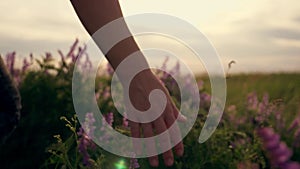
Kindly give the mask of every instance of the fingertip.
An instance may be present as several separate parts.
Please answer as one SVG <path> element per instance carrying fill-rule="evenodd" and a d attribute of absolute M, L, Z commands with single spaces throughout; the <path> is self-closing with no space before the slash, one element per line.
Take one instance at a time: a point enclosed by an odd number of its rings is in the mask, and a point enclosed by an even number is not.
<path fill-rule="evenodd" d="M 173 103 L 173 111 L 175 116 L 175 120 L 177 118 L 179 122 L 187 122 L 187 117 L 182 114 L 181 113 Z"/>
<path fill-rule="evenodd" d="M 151 157 L 149 158 L 149 162 L 152 167 L 158 167 L 159 165 L 158 157 L 156 155 L 155 157 Z"/>
<path fill-rule="evenodd" d="M 177 156 L 182 157 L 184 153 L 184 148 L 179 148 L 175 150 Z"/>
<path fill-rule="evenodd" d="M 181 122 L 187 122 L 187 117 L 183 115 L 180 113 L 179 112 L 178 121 Z"/>
<path fill-rule="evenodd" d="M 165 161 L 165 165 L 169 167 L 173 165 L 174 161 L 173 158 L 169 157 L 171 158 L 167 158 Z"/>
<path fill-rule="evenodd" d="M 168 150 L 170 151 L 165 152 L 163 155 L 164 162 L 167 167 L 168 165 L 168 167 L 173 165 L 174 161 L 174 157 L 172 151 L 173 150 Z"/>

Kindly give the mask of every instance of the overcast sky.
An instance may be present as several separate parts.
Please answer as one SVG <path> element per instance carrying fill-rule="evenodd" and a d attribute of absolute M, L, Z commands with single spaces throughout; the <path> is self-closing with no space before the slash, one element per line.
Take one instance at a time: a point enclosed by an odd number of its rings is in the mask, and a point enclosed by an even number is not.
<path fill-rule="evenodd" d="M 257 72 L 300 71 L 300 0 L 294 0 L 214 0 L 210 1 L 198 0 L 122 0 L 120 2 L 125 16 L 148 12 L 162 13 L 172 15 L 184 19 L 197 27 L 200 31 L 206 35 L 216 48 L 221 58 L 224 65 L 234 59 L 237 63 L 232 70 L 234 72 Z M 79 21 L 69 1 L 70 0 L 28 0 L 24 1 L 16 0 L 11 0 L 7 1 L 1 0 L 0 5 L 0 53 L 3 55 L 10 51 L 16 51 L 21 56 L 26 56 L 32 52 L 38 56 L 42 55 L 45 51 L 56 53 L 57 49 L 63 49 L 65 53 L 76 37 L 84 44 L 90 38 Z"/>

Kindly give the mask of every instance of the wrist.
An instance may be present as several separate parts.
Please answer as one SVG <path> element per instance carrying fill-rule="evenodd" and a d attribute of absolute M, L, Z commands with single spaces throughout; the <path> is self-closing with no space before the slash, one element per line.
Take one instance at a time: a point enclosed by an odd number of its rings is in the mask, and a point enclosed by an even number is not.
<path fill-rule="evenodd" d="M 155 77 L 149 66 L 147 61 L 145 57 L 141 51 L 137 51 L 129 55 L 120 62 L 115 69 L 115 72 L 122 84 L 131 83 L 132 79 L 137 80 L 140 82 L 145 81 L 143 80 L 151 79 L 154 77 Z"/>
<path fill-rule="evenodd" d="M 139 84 L 141 86 L 147 85 L 148 84 L 154 80 L 156 79 L 156 77 L 152 71 L 151 69 L 145 69 L 134 75 L 128 73 L 131 73 L 129 72 L 120 72 L 116 73 L 117 76 L 123 86 L 132 84 L 133 83 Z"/>

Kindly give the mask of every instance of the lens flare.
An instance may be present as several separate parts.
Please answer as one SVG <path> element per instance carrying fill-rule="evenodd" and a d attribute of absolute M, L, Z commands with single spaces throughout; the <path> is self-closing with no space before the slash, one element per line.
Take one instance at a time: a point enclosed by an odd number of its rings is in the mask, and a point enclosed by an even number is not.
<path fill-rule="evenodd" d="M 116 169 L 127 169 L 126 164 L 125 166 L 125 161 L 123 160 L 121 160 L 115 164 Z"/>

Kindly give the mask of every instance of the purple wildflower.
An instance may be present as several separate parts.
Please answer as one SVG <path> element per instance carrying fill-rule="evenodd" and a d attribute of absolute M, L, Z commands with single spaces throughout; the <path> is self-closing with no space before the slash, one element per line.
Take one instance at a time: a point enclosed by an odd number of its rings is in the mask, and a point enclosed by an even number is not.
<path fill-rule="evenodd" d="M 12 53 L 7 53 L 5 58 L 6 62 L 6 65 L 8 70 L 10 74 L 13 78 L 18 87 L 21 82 L 21 77 L 23 70 L 25 71 L 32 63 L 33 65 L 33 58 L 32 54 L 30 55 L 31 63 L 28 62 L 26 58 L 23 61 L 23 65 L 22 69 L 18 68 L 15 67 L 16 61 L 16 52 L 10 52 Z"/>
<path fill-rule="evenodd" d="M 168 60 L 169 62 L 169 57 L 167 56 L 164 61 L 161 67 L 161 70 L 166 70 L 167 69 L 167 65 L 166 67 Z"/>
<path fill-rule="evenodd" d="M 89 57 L 87 53 L 86 54 L 87 47 L 85 44 L 83 48 L 82 47 L 78 47 L 78 52 L 76 56 L 74 57 L 72 57 L 72 63 L 75 63 L 76 60 L 80 60 L 84 55 L 88 58 Z"/>
<path fill-rule="evenodd" d="M 198 87 L 200 91 L 204 89 L 204 84 L 203 80 L 199 80 L 197 83 Z"/>
<path fill-rule="evenodd" d="M 211 96 L 207 93 L 201 93 L 200 96 L 200 107 L 205 108 L 205 109 L 209 108 L 209 107 L 211 103 Z"/>
<path fill-rule="evenodd" d="M 85 132 L 89 137 L 89 138 L 93 139 L 94 133 L 94 132 L 96 128 L 94 125 L 95 121 L 96 121 L 94 117 L 93 113 L 89 112 L 91 113 L 87 113 L 85 117 L 85 121 L 83 125 L 83 128 Z"/>
<path fill-rule="evenodd" d="M 176 64 L 170 72 L 169 74 L 172 76 L 177 75 L 181 74 L 180 73 L 180 63 L 178 60 Z"/>
<path fill-rule="evenodd" d="M 79 137 L 78 142 L 78 151 L 82 154 L 83 158 L 83 164 L 87 166 L 91 165 L 90 164 L 89 159 L 90 161 L 90 156 L 87 150 L 91 143 L 91 141 L 90 141 L 88 136 L 85 133 L 83 129 L 84 128 L 80 128 L 78 132 L 77 133 Z"/>
<path fill-rule="evenodd" d="M 282 168 L 287 169 L 300 169 L 300 164 L 296 162 L 292 162 L 288 163 L 282 166 Z"/>
<path fill-rule="evenodd" d="M 114 71 L 110 64 L 107 64 L 106 68 L 106 72 L 107 72 L 109 76 L 112 76 L 114 72 Z"/>
<path fill-rule="evenodd" d="M 236 113 L 236 106 L 234 105 L 230 105 L 229 107 L 228 105 L 227 111 L 230 113 Z"/>
<path fill-rule="evenodd" d="M 140 168 L 140 166 L 137 159 L 135 158 L 131 158 L 130 160 L 130 164 L 129 169 L 133 169 Z"/>
<path fill-rule="evenodd" d="M 10 74 L 13 76 L 15 75 L 15 71 L 13 70 L 15 70 L 14 65 L 15 67 L 15 60 L 16 52 L 10 52 L 12 53 L 8 53 L 6 56 L 6 65 L 8 69 Z"/>
<path fill-rule="evenodd" d="M 106 120 L 109 125 L 112 126 L 113 124 L 114 119 L 113 114 L 111 111 L 110 113 L 108 113 L 105 117 Z"/>
<path fill-rule="evenodd" d="M 30 54 L 30 62 L 26 59 L 28 58 L 24 58 L 23 61 L 22 70 L 23 74 L 32 64 L 33 66 L 33 56 L 34 55 Z"/>
<path fill-rule="evenodd" d="M 107 100 L 110 96 L 111 95 L 110 91 L 110 87 L 108 86 L 104 88 L 106 89 L 103 90 L 102 97 L 103 95 L 103 100 Z"/>
<path fill-rule="evenodd" d="M 88 152 L 88 148 L 90 148 L 94 149 L 95 148 L 95 144 L 90 140 L 94 138 L 95 125 L 94 127 L 95 119 L 93 113 L 87 113 L 85 117 L 85 121 L 84 123 L 77 133 L 79 137 L 78 142 L 78 149 L 81 154 L 82 154 L 83 158 L 83 164 L 87 166 L 91 165 L 90 164 L 90 157 Z"/>
<path fill-rule="evenodd" d="M 82 71 L 87 73 L 88 72 L 92 69 L 92 62 L 90 60 L 88 55 L 86 53 L 86 60 L 82 63 L 81 67 Z"/>
<path fill-rule="evenodd" d="M 130 164 L 129 169 L 133 169 L 140 168 L 140 166 L 138 162 L 138 159 L 135 158 L 135 154 L 133 152 L 133 156 L 130 160 Z"/>
<path fill-rule="evenodd" d="M 264 94 L 262 101 L 258 104 L 258 113 L 261 114 L 266 113 L 264 114 L 269 115 L 269 110 L 270 112 L 269 107 L 269 98 L 268 94 Z"/>
<path fill-rule="evenodd" d="M 77 46 L 79 42 L 79 41 L 77 38 L 71 47 L 69 51 L 69 53 L 68 53 L 66 58 L 72 58 L 72 61 L 75 61 L 76 59 L 76 57 L 74 53 Z"/>
<path fill-rule="evenodd" d="M 294 135 L 294 139 L 293 146 L 297 148 L 300 147 L 300 128 L 299 128 L 295 131 Z"/>
<path fill-rule="evenodd" d="M 97 92 L 95 94 L 95 98 L 97 101 L 100 97 L 100 94 L 101 93 Z"/>
<path fill-rule="evenodd" d="M 259 102 L 256 93 L 250 93 L 249 95 L 248 93 L 247 104 L 247 109 L 250 111 L 255 111 L 256 115 L 254 119 L 254 121 L 260 124 L 264 123 L 273 112 L 273 114 L 276 120 L 276 124 L 277 128 L 282 128 L 283 126 L 281 115 L 282 112 L 276 105 L 269 102 L 269 96 L 266 92 L 264 95 L 261 102 Z"/>
<path fill-rule="evenodd" d="M 109 113 L 102 116 L 105 118 L 102 118 L 102 127 L 101 125 L 100 130 L 102 134 L 99 138 L 99 141 L 104 142 L 109 142 L 111 138 L 111 135 L 105 130 L 105 126 L 108 125 L 105 123 L 108 123 L 111 128 L 112 126 L 114 121 L 114 117 L 112 112 Z"/>
<path fill-rule="evenodd" d="M 288 129 L 289 132 L 299 127 L 300 127 L 300 116 L 294 120 L 291 124 Z"/>
<path fill-rule="evenodd" d="M 126 127 L 130 126 L 129 125 L 129 123 L 127 117 L 126 112 L 124 112 L 123 122 L 123 126 Z"/>
<path fill-rule="evenodd" d="M 258 101 L 257 94 L 253 92 L 254 93 L 249 93 L 247 97 L 247 106 L 248 110 L 256 110 L 258 105 Z"/>
<path fill-rule="evenodd" d="M 23 61 L 22 72 L 25 72 L 28 68 L 30 65 L 26 58 L 25 57 Z"/>
<path fill-rule="evenodd" d="M 290 157 L 292 156 L 292 151 L 287 147 L 285 143 L 280 141 L 280 136 L 274 132 L 272 128 L 259 128 L 257 131 L 258 136 L 261 138 L 263 145 L 270 159 L 270 161 L 271 165 L 275 168 L 279 168 L 286 169 L 286 167 L 295 167 L 295 169 L 300 169 L 299 165 L 300 165 L 299 163 L 297 163 L 290 161 Z M 298 168 L 297 166 L 298 164 Z"/>
<path fill-rule="evenodd" d="M 46 62 L 48 62 L 52 60 L 53 58 L 52 54 L 48 52 L 46 52 L 45 56 L 46 54 L 45 61 Z"/>
<path fill-rule="evenodd" d="M 61 58 L 61 62 L 64 63 L 65 63 L 66 58 L 65 57 L 62 51 L 60 50 L 58 50 L 58 52 Z"/>

